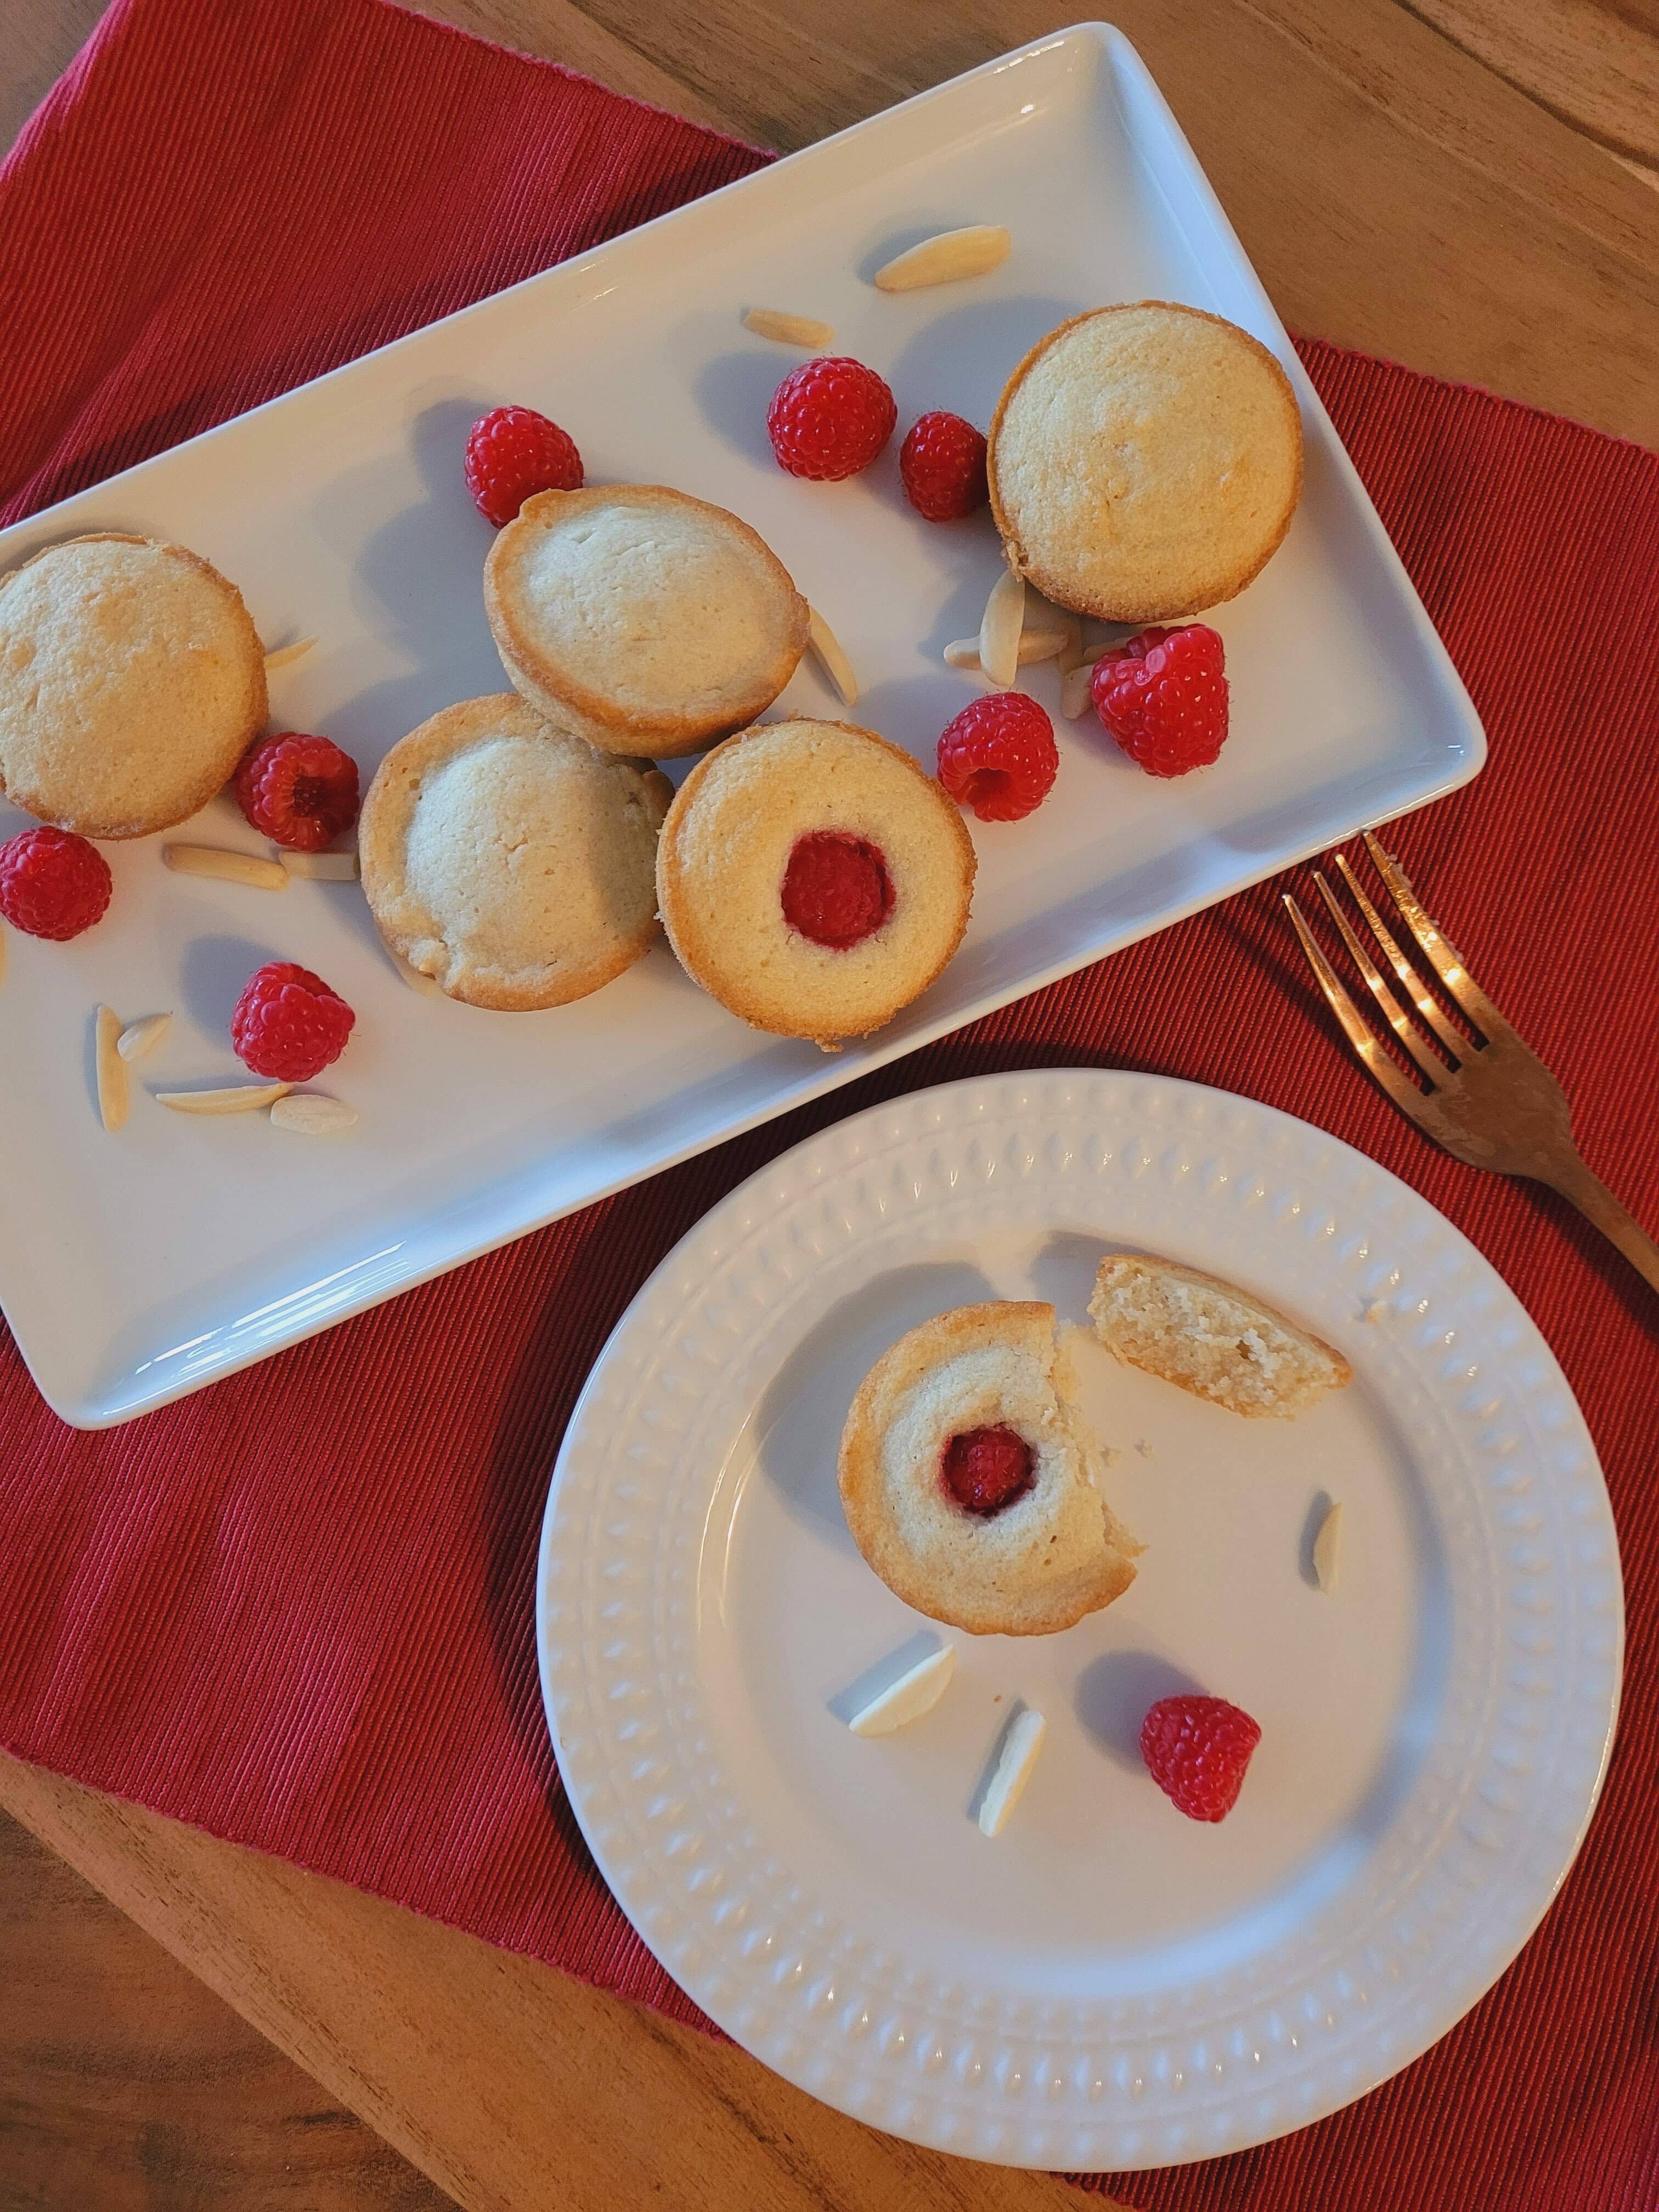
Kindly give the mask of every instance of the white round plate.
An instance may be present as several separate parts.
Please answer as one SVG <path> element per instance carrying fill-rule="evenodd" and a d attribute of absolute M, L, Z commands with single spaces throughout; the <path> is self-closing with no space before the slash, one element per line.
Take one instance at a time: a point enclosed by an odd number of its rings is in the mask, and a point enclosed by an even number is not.
<path fill-rule="evenodd" d="M 625 1912 L 673 1978 L 727 2033 L 786 2077 L 867 2123 L 924 2144 L 1006 2164 L 1089 2170 L 1144 2167 L 1235 2151 L 1316 2119 L 1382 2081 L 1449 2028 L 1516 1954 L 1562 1881 L 1594 1808 L 1615 1725 L 1623 1598 L 1608 1500 L 1587 1428 L 1553 1358 L 1516 1299 L 1473 1247 L 1418 1194 L 1329 1135 L 1255 1103 L 1169 1079 L 1071 1070 L 981 1079 L 900 1098 L 834 1127 L 774 1162 L 706 1216 L 641 1291 L 595 1368 L 565 1437 L 544 1522 L 537 1620 L 544 1693 L 561 1771 L 587 1841 Z M 1357 1379 L 1294 1423 L 1241 1420 L 1072 1340 L 1091 1419 L 1113 1447 L 1112 1504 L 1148 1548 L 1124 1599 L 1058 1637 L 959 1637 L 954 1680 L 932 1714 L 884 1740 L 855 1738 L 843 1721 L 853 1703 L 939 1637 L 866 1569 L 843 1524 L 834 1467 L 844 1411 L 875 1356 L 923 1316 L 988 1296 L 1043 1297 L 1079 1323 L 1099 1256 L 1110 1246 L 1152 1249 L 1242 1283 L 1296 1315 L 1347 1353 Z M 1214 1826 L 1184 1820 L 1145 1773 L 1135 1736 L 1155 1698 L 1197 1686 L 1253 1712 L 1263 1733 L 1236 1811 Z M 1049 1724 L 1036 1774 L 1000 1838 L 984 1838 L 969 1810 L 1000 1734 L 1022 1700 Z M 1311 1577 L 1311 1534 L 1329 1499 L 1344 1506 L 1340 1590 L 1324 1595 Z"/>

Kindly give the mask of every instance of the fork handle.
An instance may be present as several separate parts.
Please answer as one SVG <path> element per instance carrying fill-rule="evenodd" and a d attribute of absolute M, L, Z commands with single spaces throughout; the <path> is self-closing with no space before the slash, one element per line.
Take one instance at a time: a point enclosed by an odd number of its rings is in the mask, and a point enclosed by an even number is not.
<path fill-rule="evenodd" d="M 1575 1151 L 1566 1151 L 1563 1158 L 1540 1178 L 1565 1198 L 1621 1252 L 1630 1263 L 1656 1291 L 1659 1291 L 1659 1247 L 1614 1194 L 1587 1166 Z"/>

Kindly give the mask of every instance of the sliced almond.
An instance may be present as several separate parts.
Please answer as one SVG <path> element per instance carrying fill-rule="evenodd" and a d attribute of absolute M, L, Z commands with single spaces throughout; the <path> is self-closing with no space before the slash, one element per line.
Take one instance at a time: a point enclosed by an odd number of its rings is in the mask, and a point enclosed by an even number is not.
<path fill-rule="evenodd" d="M 1018 665 L 1022 666 L 1054 659 L 1063 648 L 1064 633 L 1055 630 L 1027 627 L 1022 630 L 1018 646 Z M 945 647 L 943 657 L 947 665 L 956 668 L 975 672 L 980 669 L 979 642 L 976 637 L 954 641 Z"/>
<path fill-rule="evenodd" d="M 857 703 L 859 694 L 857 682 L 845 653 L 823 616 L 814 608 L 809 608 L 811 647 L 817 661 L 845 705 L 850 708 Z"/>
<path fill-rule="evenodd" d="M 939 1703 L 947 1687 L 954 1668 L 954 1645 L 945 1644 L 926 1656 L 865 1705 L 852 1717 L 848 1724 L 853 1733 L 865 1738 L 887 1735 L 927 1713 Z"/>
<path fill-rule="evenodd" d="M 173 871 L 200 877 L 239 883 L 247 887 L 275 891 L 287 888 L 289 873 L 283 862 L 235 850 L 173 842 L 161 848 L 164 863 Z"/>
<path fill-rule="evenodd" d="M 264 665 L 267 675 L 277 670 L 291 665 L 305 656 L 317 643 L 315 637 L 307 637 L 264 653 Z"/>
<path fill-rule="evenodd" d="M 1312 1550 L 1312 1562 L 1318 1587 L 1324 1594 L 1334 1596 L 1338 1590 L 1340 1575 L 1340 1547 L 1342 1509 L 1340 1502 L 1334 1502 L 1329 1507 L 1315 1537 Z"/>
<path fill-rule="evenodd" d="M 1047 1729 L 1042 1715 L 1028 1708 L 1016 1716 L 1003 1736 L 994 1770 L 981 1796 L 978 1818 L 979 1829 L 988 1838 L 1000 1833 L 1030 1778 Z"/>
<path fill-rule="evenodd" d="M 834 327 L 820 320 L 769 308 L 753 307 L 747 310 L 742 318 L 744 326 L 756 334 L 770 340 L 816 351 L 826 349 L 834 342 Z"/>
<path fill-rule="evenodd" d="M 1085 658 L 1081 621 L 1077 616 L 1061 611 L 1060 621 L 1062 643 L 1057 657 L 1058 669 L 1062 678 L 1073 669 L 1083 665 Z"/>
<path fill-rule="evenodd" d="M 107 1006 L 98 1006 L 95 1024 L 95 1060 L 97 1091 L 101 1122 L 106 1132 L 118 1131 L 127 1121 L 130 1105 L 130 1083 L 127 1067 L 118 1049 L 123 1025 L 118 1016 Z"/>
<path fill-rule="evenodd" d="M 1012 234 L 1006 227 L 993 225 L 973 225 L 935 234 L 890 260 L 874 274 L 875 287 L 889 292 L 898 292 L 970 278 L 994 270 L 1009 255 Z"/>
<path fill-rule="evenodd" d="M 206 1115 L 220 1115 L 252 1111 L 271 1105 L 286 1096 L 293 1086 L 283 1082 L 236 1085 L 191 1091 L 170 1091 L 155 1093 L 158 1103 L 180 1113 Z"/>
<path fill-rule="evenodd" d="M 313 1137 L 342 1133 L 356 1125 L 359 1117 L 356 1109 L 340 1099 L 324 1094 L 303 1092 L 281 1097 L 271 1105 L 270 1119 L 274 1127 Z"/>
<path fill-rule="evenodd" d="M 1020 639 L 1024 629 L 1026 587 L 1022 579 L 1005 567 L 992 590 L 982 617 L 979 640 L 980 671 L 994 687 L 1006 690 L 1013 684 L 1018 672 Z"/>
<path fill-rule="evenodd" d="M 1092 665 L 1085 662 L 1065 673 L 1062 678 L 1060 702 L 1062 715 L 1068 720 L 1078 720 L 1089 708 L 1091 699 Z"/>
<path fill-rule="evenodd" d="M 169 1026 L 172 1018 L 171 1012 L 164 1012 L 144 1017 L 125 1026 L 119 1035 L 117 1048 L 122 1060 L 131 1063 L 141 1058 L 154 1048 Z"/>
<path fill-rule="evenodd" d="M 307 879 L 330 881 L 355 881 L 361 875 L 357 852 L 308 852 L 285 849 L 279 863 L 289 874 Z"/>

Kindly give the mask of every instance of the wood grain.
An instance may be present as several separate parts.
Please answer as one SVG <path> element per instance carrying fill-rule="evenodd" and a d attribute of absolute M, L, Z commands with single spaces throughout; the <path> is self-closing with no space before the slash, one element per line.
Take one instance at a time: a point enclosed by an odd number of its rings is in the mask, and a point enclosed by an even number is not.
<path fill-rule="evenodd" d="M 428 2205 L 438 2191 L 345 2113 L 347 2105 L 465 2206 L 756 2208 L 1031 2207 L 1077 2203 L 1044 2178 L 993 2173 L 896 2146 L 811 2103 L 737 2053 L 394 1908 L 9 1762 L 0 1762 L 0 1799 L 202 1980 L 183 1980 L 135 1928 L 40 1853 L 11 1843 L 0 1921 L 0 2203 L 64 2212 L 90 2208 Z M 1486 387 L 1659 444 L 1659 194 L 1644 167 L 1659 164 L 1659 0 L 1114 0 L 1110 13 L 1157 74 L 1279 308 L 1291 326 Z M 1076 15 L 1068 0 L 947 0 L 928 10 L 854 0 L 424 0 L 428 12 L 750 139 L 792 149 Z M 92 24 L 99 0 L 7 0 L 0 59 L 0 143 L 7 143 Z M 214 1990 L 342 2101 L 339 2106 L 232 2021 Z"/>
<path fill-rule="evenodd" d="M 661 2201 L 684 2212 L 1056 2212 L 1074 2201 L 1061 2181 L 956 2160 L 903 2144 L 829 2111 L 733 2049 L 434 1923 L 16 1762 L 0 1759 L 0 1802 L 289 2055 L 471 2212 L 611 2212 Z M 63 2196 L 43 2203 L 102 2204 L 102 2197 Z"/>
<path fill-rule="evenodd" d="M 450 2200 L 207 1989 L 197 1977 L 25 1829 L 0 1815 L 0 1955 L 5 1976 L 0 2008 L 0 2203 L 8 2207 L 98 2207 L 98 2212 L 181 2212 L 232 2204 L 240 2212 L 353 2212 L 366 2205 L 405 2212 L 439 2212 Z"/>

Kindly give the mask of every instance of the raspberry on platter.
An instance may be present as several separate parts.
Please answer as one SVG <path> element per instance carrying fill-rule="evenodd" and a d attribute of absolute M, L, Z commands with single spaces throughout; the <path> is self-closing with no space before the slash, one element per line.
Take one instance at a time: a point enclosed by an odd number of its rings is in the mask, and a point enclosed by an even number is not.
<path fill-rule="evenodd" d="M 575 490 L 583 487 L 584 473 L 580 452 L 567 433 L 549 418 L 529 408 L 508 405 L 493 410 L 475 421 L 467 441 L 464 464 L 466 483 L 480 511 L 498 528 L 514 520 L 526 498 L 549 489 Z"/>
<path fill-rule="evenodd" d="M 47 824 L 21 831 L 0 846 L 0 914 L 11 926 L 28 934 L 58 941 L 70 940 L 93 926 L 106 912 L 112 890 L 109 866 L 94 845 L 81 836 Z"/>
<path fill-rule="evenodd" d="M 776 460 L 790 474 L 817 481 L 841 481 L 868 467 L 886 445 L 896 423 L 896 405 L 890 388 L 879 375 L 854 358 L 817 356 L 786 376 L 776 388 L 768 410 L 768 428 Z"/>
<path fill-rule="evenodd" d="M 1150 775 L 1174 777 L 1214 763 L 1228 734 L 1229 696 L 1222 638 L 1206 624 L 1194 623 L 1174 629 L 1151 628 L 1101 655 L 1091 679 L 1091 695 L 1099 719 L 1126 753 Z"/>
<path fill-rule="evenodd" d="M 295 1083 L 308 1081 L 338 1058 L 347 1042 L 355 1022 L 355 1012 L 316 974 L 293 962 L 273 962 L 256 970 L 245 987 L 232 1016 L 231 1036 L 234 1050 L 253 1073 L 275 1081 Z"/>
<path fill-rule="evenodd" d="M 1008 691 L 989 694 L 973 702 L 953 719 L 938 740 L 938 775 L 946 792 L 982 821 L 1014 821 L 1032 813 L 1053 787 L 1060 759 L 1050 720 L 1042 705 L 1024 693 Z"/>
<path fill-rule="evenodd" d="M 295 850 L 320 851 L 356 819 L 359 800 L 359 773 L 356 761 L 325 737 L 283 732 L 258 740 L 243 757 L 234 781 L 234 793 L 249 823 L 276 843 Z"/>
<path fill-rule="evenodd" d="M 947 411 L 935 410 L 921 416 L 908 433 L 900 451 L 900 470 L 906 494 L 912 507 L 927 519 L 939 521 L 962 518 L 988 502 L 986 437 L 964 418 Z"/>

